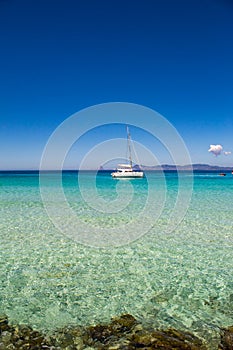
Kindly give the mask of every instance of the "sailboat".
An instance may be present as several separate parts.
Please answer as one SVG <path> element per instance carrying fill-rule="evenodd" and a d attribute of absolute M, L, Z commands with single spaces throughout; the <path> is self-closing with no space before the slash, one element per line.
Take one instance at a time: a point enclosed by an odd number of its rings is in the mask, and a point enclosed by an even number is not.
<path fill-rule="evenodd" d="M 127 127 L 127 145 L 129 157 L 129 163 L 122 164 L 118 164 L 116 171 L 112 172 L 111 175 L 114 178 L 142 178 L 144 175 L 143 171 L 141 169 L 137 170 L 133 169 L 132 154 L 131 136 L 129 130 L 128 125 Z"/>

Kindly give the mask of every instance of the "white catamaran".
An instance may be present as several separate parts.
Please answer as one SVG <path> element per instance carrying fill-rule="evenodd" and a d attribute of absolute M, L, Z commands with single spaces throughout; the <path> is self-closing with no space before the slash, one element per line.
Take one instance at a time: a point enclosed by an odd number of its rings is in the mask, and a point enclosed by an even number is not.
<path fill-rule="evenodd" d="M 112 172 L 111 175 L 114 178 L 142 178 L 144 175 L 143 171 L 141 169 L 137 170 L 133 169 L 132 154 L 131 138 L 128 126 L 127 127 L 127 146 L 129 157 L 129 163 L 123 164 L 118 164 L 116 171 Z"/>

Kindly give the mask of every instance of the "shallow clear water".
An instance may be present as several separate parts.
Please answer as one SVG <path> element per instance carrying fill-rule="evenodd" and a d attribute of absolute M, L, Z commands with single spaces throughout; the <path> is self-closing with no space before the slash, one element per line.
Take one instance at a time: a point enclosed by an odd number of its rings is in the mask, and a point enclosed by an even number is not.
<path fill-rule="evenodd" d="M 178 182 L 176 173 L 167 173 L 165 177 L 159 173 L 148 174 L 148 179 L 138 179 L 119 184 L 119 180 L 112 180 L 109 173 L 100 173 L 93 182 L 94 173 L 89 172 L 83 175 L 82 185 L 86 194 L 90 193 L 94 182 L 97 195 L 105 201 L 110 208 L 113 201 L 128 195 L 132 201 L 124 208 L 113 213 L 100 212 L 82 199 L 76 173 L 65 173 L 63 177 L 63 189 L 70 207 L 82 223 L 87 223 L 92 229 L 98 227 L 111 228 L 116 226 L 133 222 L 142 211 L 147 198 L 148 182 L 152 184 L 157 218 L 152 228 L 141 237 L 135 225 L 136 240 L 119 247 L 98 248 L 80 244 L 77 240 L 73 240 L 59 231 L 48 216 L 41 199 L 38 173 L 0 173 L 0 237 L 1 241 L 0 262 L 0 312 L 6 313 L 12 322 L 25 323 L 42 330 L 51 330 L 69 324 L 88 324 L 109 321 L 111 317 L 124 313 L 131 313 L 142 322 L 151 326 L 167 328 L 171 326 L 180 329 L 187 329 L 206 339 L 214 350 L 218 333 L 219 327 L 233 325 L 233 280 L 232 276 L 233 246 L 233 176 L 229 173 L 225 178 L 213 173 L 194 173 L 194 186 L 191 202 L 184 218 L 174 231 L 167 233 L 167 224 L 178 193 Z M 47 183 L 47 191 L 52 198 L 56 191 L 56 174 L 48 174 Z M 183 190 L 190 185 L 190 173 L 183 173 Z M 63 217 L 57 219 L 66 223 L 65 211 Z"/>

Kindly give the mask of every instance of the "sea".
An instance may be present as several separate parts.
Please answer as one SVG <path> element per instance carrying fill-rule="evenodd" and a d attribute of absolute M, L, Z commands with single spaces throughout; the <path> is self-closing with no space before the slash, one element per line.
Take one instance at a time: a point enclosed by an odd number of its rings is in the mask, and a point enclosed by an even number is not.
<path fill-rule="evenodd" d="M 233 325 L 233 176 L 229 171 L 224 177 L 215 172 L 146 172 L 144 179 L 112 179 L 110 172 L 81 171 L 45 172 L 41 174 L 36 171 L 1 171 L 0 176 L 0 313 L 7 314 L 12 324 L 27 324 L 36 329 L 48 332 L 70 325 L 91 325 L 108 322 L 114 317 L 127 313 L 131 314 L 146 326 L 163 329 L 172 328 L 189 331 L 205 340 L 212 349 L 217 349 L 220 329 Z"/>

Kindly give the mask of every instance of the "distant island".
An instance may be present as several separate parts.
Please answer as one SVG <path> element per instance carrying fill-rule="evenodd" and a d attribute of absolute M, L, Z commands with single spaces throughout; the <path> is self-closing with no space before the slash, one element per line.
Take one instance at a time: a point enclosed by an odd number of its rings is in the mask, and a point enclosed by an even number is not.
<path fill-rule="evenodd" d="M 164 164 L 160 166 L 152 166 L 146 167 L 148 166 L 143 167 L 144 170 L 182 170 L 186 171 L 190 170 L 197 171 L 220 171 L 224 170 L 225 171 L 229 171 L 233 170 L 233 167 L 227 167 L 215 166 L 207 164 L 201 164 L 183 165 L 184 166 L 178 165 L 172 165 Z"/>
<path fill-rule="evenodd" d="M 231 171 L 233 170 L 233 166 L 231 167 L 215 166 L 207 164 L 197 164 L 179 165 L 175 166 L 177 165 L 161 164 L 163 165 L 149 166 L 141 166 L 140 168 L 145 171 L 167 171 L 177 171 L 175 170 L 184 171 L 192 171 L 190 170 L 197 171 L 220 171 L 218 172 L 225 171 Z M 99 169 L 99 171 L 102 171 L 111 170 L 113 169 L 105 168 L 102 165 Z M 137 169 L 140 167 L 136 164 L 133 168 Z"/>

